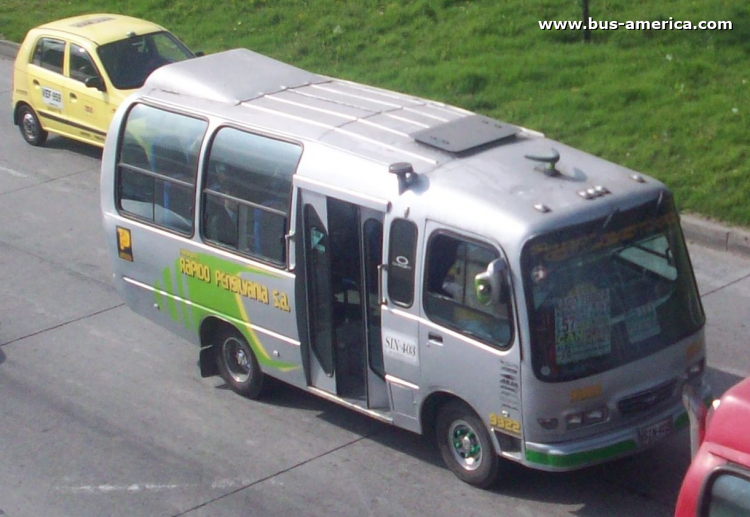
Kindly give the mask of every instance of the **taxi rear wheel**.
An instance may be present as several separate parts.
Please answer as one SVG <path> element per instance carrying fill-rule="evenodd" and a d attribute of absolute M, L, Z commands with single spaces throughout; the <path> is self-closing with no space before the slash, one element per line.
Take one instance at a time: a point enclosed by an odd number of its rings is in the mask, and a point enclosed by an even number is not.
<path fill-rule="evenodd" d="M 48 134 L 42 127 L 37 115 L 31 107 L 27 105 L 24 105 L 19 108 L 18 114 L 19 128 L 23 137 L 30 145 L 37 146 L 41 145 L 46 141 Z"/>

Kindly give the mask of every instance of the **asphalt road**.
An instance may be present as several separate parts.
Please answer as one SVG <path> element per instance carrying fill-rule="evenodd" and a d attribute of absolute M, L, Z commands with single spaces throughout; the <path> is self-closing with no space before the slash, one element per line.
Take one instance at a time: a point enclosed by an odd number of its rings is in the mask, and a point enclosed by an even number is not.
<path fill-rule="evenodd" d="M 688 437 L 685 431 L 649 453 L 574 473 L 548 474 L 511 466 L 504 482 L 492 491 L 479 491 L 459 482 L 442 464 L 431 444 L 418 436 L 385 425 L 292 388 L 280 386 L 266 401 L 247 401 L 233 394 L 216 378 L 200 379 L 195 348 L 132 313 L 120 300 L 111 285 L 98 204 L 99 150 L 54 137 L 42 148 L 28 147 L 12 124 L 10 106 L 11 61 L 0 56 L 0 368 L 0 516 L 261 516 L 278 515 L 333 516 L 507 515 L 522 516 L 671 516 L 679 486 L 689 461 Z M 750 321 L 750 259 L 693 245 L 690 250 L 708 318 L 709 378 L 717 395 L 750 372 L 748 325 Z"/>

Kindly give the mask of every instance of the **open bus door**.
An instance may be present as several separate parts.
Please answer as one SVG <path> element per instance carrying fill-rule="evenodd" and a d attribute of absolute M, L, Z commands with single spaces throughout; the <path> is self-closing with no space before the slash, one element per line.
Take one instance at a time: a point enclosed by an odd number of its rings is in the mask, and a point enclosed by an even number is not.
<path fill-rule="evenodd" d="M 303 189 L 300 197 L 302 216 L 304 270 L 308 311 L 307 324 L 309 347 L 306 354 L 310 386 L 349 400 L 362 407 L 383 408 L 388 406 L 382 363 L 382 349 L 380 343 L 380 308 L 377 293 L 378 268 L 382 253 L 382 213 L 372 209 Z"/>

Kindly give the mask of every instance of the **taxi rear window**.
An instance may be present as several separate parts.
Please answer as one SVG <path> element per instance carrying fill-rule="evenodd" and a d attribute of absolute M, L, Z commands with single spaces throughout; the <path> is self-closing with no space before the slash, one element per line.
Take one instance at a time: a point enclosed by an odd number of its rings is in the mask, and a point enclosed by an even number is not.
<path fill-rule="evenodd" d="M 36 65 L 54 72 L 63 73 L 65 42 L 61 40 L 50 38 L 41 38 L 37 43 L 34 53 L 32 62 Z"/>

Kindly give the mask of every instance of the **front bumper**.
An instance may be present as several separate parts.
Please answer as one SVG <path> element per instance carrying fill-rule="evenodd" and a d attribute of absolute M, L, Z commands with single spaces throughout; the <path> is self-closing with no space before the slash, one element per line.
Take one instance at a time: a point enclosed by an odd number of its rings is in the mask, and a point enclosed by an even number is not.
<path fill-rule="evenodd" d="M 670 419 L 672 434 L 688 426 L 688 414 L 680 402 L 634 425 L 578 440 L 558 443 L 542 443 L 526 442 L 522 462 L 525 466 L 546 471 L 571 471 L 603 463 L 649 449 L 655 446 L 670 435 L 660 436 L 658 440 L 644 444 L 639 436 L 639 431 Z M 710 403 L 712 397 L 710 387 L 703 381 L 699 386 L 695 386 L 695 392 L 701 399 Z"/>

